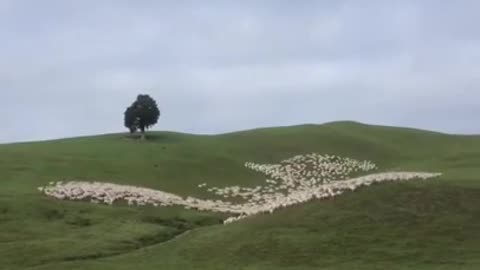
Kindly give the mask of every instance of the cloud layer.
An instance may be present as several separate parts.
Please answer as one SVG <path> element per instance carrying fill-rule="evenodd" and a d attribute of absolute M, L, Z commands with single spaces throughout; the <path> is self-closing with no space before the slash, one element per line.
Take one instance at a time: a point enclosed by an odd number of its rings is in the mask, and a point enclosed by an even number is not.
<path fill-rule="evenodd" d="M 478 12 L 480 5 L 477 1 L 280 1 L 115 1 L 98 0 L 74 1 L 48 0 L 44 1 L 0 0 L 0 112 L 3 117 L 0 142 L 33 140 L 123 131 L 122 113 L 139 93 L 148 93 L 157 99 L 163 113 L 157 128 L 198 133 L 216 133 L 257 127 L 322 122 L 348 119 L 372 123 L 409 126 L 458 133 L 480 133 L 480 125 L 476 116 L 480 115 L 480 36 Z"/>

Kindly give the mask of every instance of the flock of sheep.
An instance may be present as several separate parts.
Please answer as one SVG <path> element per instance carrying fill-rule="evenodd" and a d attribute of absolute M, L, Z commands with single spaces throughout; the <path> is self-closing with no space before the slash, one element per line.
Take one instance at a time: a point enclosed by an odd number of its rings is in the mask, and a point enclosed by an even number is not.
<path fill-rule="evenodd" d="M 376 165 L 369 161 L 358 161 L 353 159 L 327 155 L 314 154 L 300 155 L 283 161 L 279 164 L 257 164 L 250 162 L 245 163 L 246 168 L 265 174 L 268 178 L 265 185 L 252 188 L 235 186 L 221 188 L 215 187 L 208 188 L 208 191 L 225 198 L 234 197 L 240 197 L 251 202 L 267 201 L 272 196 L 276 196 L 278 192 L 287 193 L 291 193 L 301 187 L 311 188 L 320 185 L 328 184 L 333 181 L 344 180 L 353 173 L 358 172 L 366 172 L 377 169 Z M 199 185 L 200 188 L 208 186 L 204 183 Z"/>
<path fill-rule="evenodd" d="M 231 213 L 236 215 L 225 220 L 225 225 L 249 216 L 261 213 L 270 213 L 280 208 L 317 199 L 321 199 L 339 195 L 346 191 L 353 191 L 362 186 L 368 186 L 374 183 L 390 181 L 405 181 L 417 179 L 425 179 L 440 176 L 440 173 L 402 172 L 376 173 L 352 178 L 352 174 L 360 175 L 376 169 L 376 165 L 369 161 L 359 161 L 352 159 L 326 155 L 310 154 L 296 156 L 277 164 L 257 164 L 248 162 L 244 165 L 250 169 L 263 173 L 268 177 L 266 184 L 252 188 L 236 186 L 222 187 L 224 188 L 212 187 L 208 188 L 206 183 L 200 184 L 199 188 L 204 188 L 218 196 L 223 196 L 223 200 L 209 200 L 190 197 L 186 198 L 173 194 L 151 189 L 125 185 L 95 182 L 64 182 L 51 183 L 46 187 L 40 187 L 39 191 L 54 198 L 68 200 L 88 200 L 94 203 L 101 203 L 112 204 L 117 201 L 125 201 L 130 205 L 142 205 L 165 206 L 178 205 L 191 209 Z M 239 203 L 233 203 L 224 199 L 237 197 L 244 200 Z"/>

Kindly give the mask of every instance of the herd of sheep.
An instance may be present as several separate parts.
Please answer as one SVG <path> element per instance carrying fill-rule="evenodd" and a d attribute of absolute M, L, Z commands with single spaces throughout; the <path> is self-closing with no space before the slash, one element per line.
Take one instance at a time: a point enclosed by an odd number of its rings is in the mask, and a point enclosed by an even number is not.
<path fill-rule="evenodd" d="M 83 182 L 79 181 L 50 183 L 47 187 L 39 187 L 39 191 L 54 198 L 68 200 L 86 200 L 96 203 L 112 204 L 117 201 L 125 201 L 130 205 L 142 205 L 165 206 L 178 205 L 192 209 L 230 213 L 235 215 L 223 221 L 225 224 L 233 222 L 249 216 L 261 213 L 270 213 L 280 208 L 317 199 L 321 199 L 339 195 L 346 191 L 353 191 L 362 186 L 368 186 L 375 183 L 391 181 L 405 181 L 417 179 L 426 179 L 442 175 L 438 173 L 406 172 L 395 172 L 364 174 L 378 168 L 371 161 L 359 161 L 352 159 L 326 155 L 311 154 L 296 156 L 277 164 L 257 164 L 248 162 L 244 165 L 248 168 L 264 174 L 268 177 L 264 184 L 252 188 L 248 187 L 232 186 L 220 188 L 216 187 L 210 187 L 205 183 L 198 185 L 224 199 L 211 200 L 188 197 L 184 198 L 180 196 L 162 191 L 139 187 L 97 182 Z M 235 197 L 243 199 L 243 201 L 234 203 L 226 199 Z"/>
<path fill-rule="evenodd" d="M 314 154 L 300 155 L 283 161 L 279 164 L 257 164 L 250 162 L 245 163 L 246 168 L 259 172 L 267 176 L 266 185 L 260 185 L 253 188 L 236 186 L 224 187 L 225 188 L 211 187 L 206 190 L 224 198 L 233 197 L 239 197 L 254 202 L 264 201 L 269 199 L 269 197 L 279 195 L 278 192 L 287 193 L 291 193 L 302 187 L 310 188 L 336 181 L 343 180 L 355 173 L 366 172 L 377 169 L 376 165 L 369 161 L 358 161 L 353 159 L 327 155 Z M 204 183 L 199 185 L 200 188 L 208 186 Z"/>

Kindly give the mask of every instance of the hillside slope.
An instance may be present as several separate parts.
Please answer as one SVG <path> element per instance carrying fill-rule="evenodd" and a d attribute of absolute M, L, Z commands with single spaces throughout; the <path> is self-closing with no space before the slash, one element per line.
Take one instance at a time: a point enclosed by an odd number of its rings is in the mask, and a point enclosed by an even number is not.
<path fill-rule="evenodd" d="M 144 143 L 128 139 L 119 134 L 44 142 L 6 145 L 0 145 L 0 173 L 2 184 L 0 195 L 0 263 L 8 269 L 167 269 L 472 269 L 480 268 L 480 177 L 480 137 L 452 135 L 409 129 L 373 126 L 349 122 L 262 129 L 211 136 L 204 136 L 162 132 L 153 133 L 150 141 Z M 186 196 L 210 197 L 198 184 L 205 182 L 218 186 L 235 185 L 256 185 L 264 180 L 263 176 L 243 168 L 244 162 L 273 163 L 295 155 L 314 152 L 372 160 L 383 170 L 405 170 L 438 171 L 445 174 L 439 179 L 423 182 L 378 185 L 343 195 L 333 200 L 319 201 L 285 209 L 271 215 L 257 216 L 228 226 L 218 225 L 225 216 L 214 213 L 203 213 L 176 208 L 129 207 L 124 205 L 107 206 L 78 202 L 55 201 L 39 194 L 36 188 L 52 181 L 70 179 L 93 180 L 150 187 Z"/>

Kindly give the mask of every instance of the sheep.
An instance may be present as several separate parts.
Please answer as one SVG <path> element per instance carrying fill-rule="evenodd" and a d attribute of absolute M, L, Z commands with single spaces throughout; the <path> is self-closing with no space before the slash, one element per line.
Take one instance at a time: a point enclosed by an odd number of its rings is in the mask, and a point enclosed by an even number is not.
<path fill-rule="evenodd" d="M 312 153 L 304 156 L 298 155 L 279 164 L 257 164 L 250 162 L 245 162 L 245 167 L 263 173 L 270 178 L 266 180 L 267 186 L 257 186 L 253 188 L 234 186 L 221 188 L 211 187 L 206 190 L 223 198 L 238 197 L 244 198 L 247 202 L 239 203 L 234 203 L 222 200 L 206 200 L 190 197 L 184 199 L 177 195 L 157 190 L 138 187 L 95 182 L 66 181 L 50 182 L 50 186 L 38 187 L 38 191 L 57 199 L 80 200 L 89 200 L 93 203 L 102 203 L 110 205 L 119 200 L 127 201 L 128 205 L 151 205 L 155 207 L 162 206 L 179 205 L 189 209 L 197 209 L 203 211 L 212 211 L 236 214 L 239 216 L 226 219 L 223 223 L 228 224 L 259 213 L 272 213 L 277 209 L 282 208 L 316 199 L 332 198 L 342 194 L 348 190 L 353 191 L 362 186 L 369 186 L 374 183 L 389 181 L 407 181 L 415 179 L 427 179 L 440 176 L 440 173 L 402 172 L 379 173 L 347 179 L 352 172 L 369 172 L 378 168 L 371 161 L 360 161 L 328 155 L 324 156 Z M 207 187 L 206 183 L 198 184 L 198 188 Z M 283 190 L 286 194 L 278 191 Z"/>

